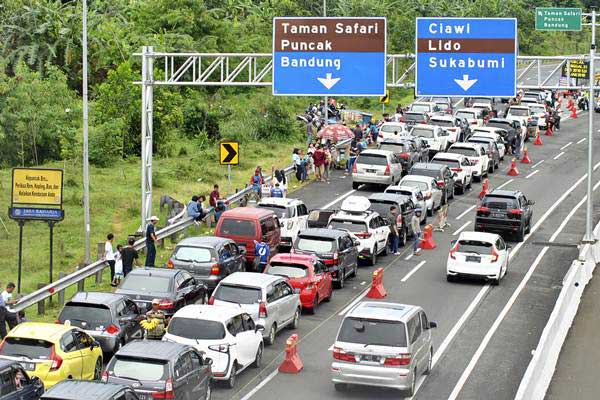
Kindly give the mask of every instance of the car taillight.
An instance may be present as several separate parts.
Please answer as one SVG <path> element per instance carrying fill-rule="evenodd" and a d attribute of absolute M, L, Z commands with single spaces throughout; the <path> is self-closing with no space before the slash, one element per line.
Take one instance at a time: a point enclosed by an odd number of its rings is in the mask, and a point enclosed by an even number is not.
<path fill-rule="evenodd" d="M 423 120 L 418 123 L 422 124 L 427 124 L 427 121 L 425 120 Z"/>
<path fill-rule="evenodd" d="M 400 153 L 399 156 L 400 158 L 405 159 L 409 159 L 410 155 L 409 153 Z"/>
<path fill-rule="evenodd" d="M 357 173 L 357 166 L 356 162 L 354 162 L 352 170 L 353 173 Z"/>
<path fill-rule="evenodd" d="M 209 305 L 213 305 L 214 303 L 214 296 L 210 296 L 208 303 Z"/>
<path fill-rule="evenodd" d="M 152 397 L 155 399 L 174 399 L 175 397 L 175 393 L 173 389 L 173 383 L 171 378 L 168 378 L 165 384 L 165 390 L 162 392 L 156 392 L 152 393 Z"/>
<path fill-rule="evenodd" d="M 62 322 L 58 319 L 53 322 L 56 324 L 62 324 Z"/>
<path fill-rule="evenodd" d="M 174 304 L 173 300 L 169 299 L 162 299 L 159 303 L 159 309 L 169 309 L 173 308 Z"/>
<path fill-rule="evenodd" d="M 509 214 L 516 217 L 520 217 L 522 214 L 522 210 L 520 209 L 512 209 L 508 211 Z"/>
<path fill-rule="evenodd" d="M 447 182 L 441 181 L 435 181 L 435 184 L 438 185 L 439 188 L 443 188 L 446 183 Z"/>
<path fill-rule="evenodd" d="M 492 258 L 492 262 L 494 262 L 498 261 L 499 255 L 493 247 L 492 250 L 492 255 L 491 253 Z"/>
<path fill-rule="evenodd" d="M 386 167 L 384 174 L 384 175 L 389 176 L 391 173 L 391 169 L 389 163 Z"/>
<path fill-rule="evenodd" d="M 386 358 L 384 362 L 385 367 L 386 366 L 398 366 L 409 365 L 411 361 L 411 355 L 409 354 L 400 354 L 396 357 L 390 358 Z"/>
<path fill-rule="evenodd" d="M 268 317 L 267 306 L 265 302 L 260 302 L 259 305 L 259 318 L 266 318 Z"/>
<path fill-rule="evenodd" d="M 451 168 L 452 171 L 457 172 L 461 172 L 463 171 L 462 168 Z"/>
<path fill-rule="evenodd" d="M 476 211 L 478 214 L 489 213 L 490 211 L 489 207 L 481 206 L 479 207 L 478 207 Z"/>
<path fill-rule="evenodd" d="M 457 242 L 451 249 L 449 253 L 450 257 L 455 260 L 456 259 L 455 256 L 456 251 L 458 251 L 459 243 Z"/>
<path fill-rule="evenodd" d="M 369 232 L 362 232 L 360 233 L 355 233 L 355 236 L 359 237 L 357 238 L 365 239 L 369 238 L 373 235 Z"/>
<path fill-rule="evenodd" d="M 356 358 L 354 354 L 350 353 L 347 353 L 341 349 L 337 347 L 334 347 L 333 352 L 333 358 L 337 360 L 349 362 L 356 362 Z"/>
<path fill-rule="evenodd" d="M 120 329 L 115 325 L 114 324 L 110 324 L 105 330 L 106 333 L 113 335 L 118 333 Z"/>
<path fill-rule="evenodd" d="M 61 357 L 56 354 L 55 348 L 56 347 L 52 346 L 51 353 L 49 358 L 52 362 L 50 369 L 50 371 L 54 371 L 59 370 L 61 366 L 63 361 Z"/>
<path fill-rule="evenodd" d="M 220 266 L 217 264 L 213 264 L 211 268 L 210 275 L 219 275 L 220 273 Z"/>
<path fill-rule="evenodd" d="M 169 260 L 166 265 L 168 267 L 166 268 L 172 269 L 174 268 L 174 264 L 172 260 Z"/>
<path fill-rule="evenodd" d="M 338 261 L 337 258 L 332 258 L 334 259 L 324 259 L 322 260 L 325 265 L 337 265 Z"/>

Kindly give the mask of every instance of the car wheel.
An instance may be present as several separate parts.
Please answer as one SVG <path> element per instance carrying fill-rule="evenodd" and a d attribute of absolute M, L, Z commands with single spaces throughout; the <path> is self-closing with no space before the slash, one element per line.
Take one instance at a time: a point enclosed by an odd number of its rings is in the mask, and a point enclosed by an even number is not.
<path fill-rule="evenodd" d="M 377 255 L 378 249 L 376 245 L 373 250 L 372 256 L 371 257 L 369 261 L 369 263 L 371 266 L 375 266 L 377 262 Z"/>
<path fill-rule="evenodd" d="M 500 278 L 496 278 L 498 279 L 492 279 L 490 282 L 492 286 L 498 286 L 500 282 Z"/>
<path fill-rule="evenodd" d="M 298 329 L 299 325 L 300 311 L 301 313 L 300 308 L 297 308 L 293 318 L 292 322 L 289 326 L 290 329 Z"/>
<path fill-rule="evenodd" d="M 406 397 L 413 397 L 413 396 L 415 392 L 416 380 L 417 372 L 416 367 L 413 372 L 412 378 L 411 381 L 411 385 L 406 394 Z"/>
<path fill-rule="evenodd" d="M 102 375 L 102 362 L 101 358 L 98 358 L 95 365 L 94 372 L 93 380 L 95 381 L 99 381 L 101 379 Z"/>
<path fill-rule="evenodd" d="M 446 278 L 447 278 L 447 282 L 455 282 L 456 278 L 455 280 L 455 276 L 449 275 L 447 275 Z"/>
<path fill-rule="evenodd" d="M 257 351 L 255 359 L 252 365 L 253 368 L 260 368 L 262 364 L 263 350 L 263 344 L 261 343 L 258 348 Z"/>
<path fill-rule="evenodd" d="M 428 357 L 427 369 L 423 372 L 424 375 L 428 375 L 431 373 L 432 367 L 433 349 L 434 348 L 430 348 L 429 354 Z"/>
<path fill-rule="evenodd" d="M 524 240 L 525 230 L 524 226 L 522 225 L 519 229 L 519 230 L 516 234 L 516 239 L 518 242 L 522 242 Z"/>
<path fill-rule="evenodd" d="M 317 310 L 319 302 L 318 295 L 315 295 L 312 305 L 311 309 L 309 310 L 310 314 L 315 314 Z"/>
<path fill-rule="evenodd" d="M 237 370 L 237 361 L 234 361 L 230 372 L 230 377 L 226 382 L 226 386 L 228 389 L 232 389 L 236 386 L 235 385 Z"/>
<path fill-rule="evenodd" d="M 399 238 L 399 247 L 401 247 L 405 246 L 407 239 L 407 231 L 406 229 L 402 229 L 402 233 Z"/>
<path fill-rule="evenodd" d="M 266 340 L 267 345 L 273 345 L 273 344 L 275 340 L 277 329 L 276 323 L 273 323 L 269 332 L 268 336 Z"/>
<path fill-rule="evenodd" d="M 357 276 L 358 268 L 358 259 L 355 263 L 351 274 L 350 277 L 353 278 Z"/>
<path fill-rule="evenodd" d="M 389 235 L 386 239 L 385 245 L 381 253 L 384 257 L 385 256 L 388 254 L 389 238 Z"/>
<path fill-rule="evenodd" d="M 531 220 L 530 218 L 527 224 L 527 227 L 525 231 L 526 234 L 529 234 L 531 230 Z"/>
<path fill-rule="evenodd" d="M 339 270 L 338 273 L 339 273 L 339 277 L 337 282 L 335 282 L 335 287 L 338 289 L 343 289 L 345 281 L 345 270 Z"/>
<path fill-rule="evenodd" d="M 352 187 L 354 190 L 358 190 L 359 184 L 360 183 L 354 182 L 352 183 Z"/>
<path fill-rule="evenodd" d="M 211 400 L 212 394 L 212 389 L 211 385 L 210 380 L 209 380 L 205 390 L 205 400 Z"/>
<path fill-rule="evenodd" d="M 335 390 L 338 391 L 345 391 L 347 389 L 347 385 L 342 383 L 335 383 L 334 386 Z"/>

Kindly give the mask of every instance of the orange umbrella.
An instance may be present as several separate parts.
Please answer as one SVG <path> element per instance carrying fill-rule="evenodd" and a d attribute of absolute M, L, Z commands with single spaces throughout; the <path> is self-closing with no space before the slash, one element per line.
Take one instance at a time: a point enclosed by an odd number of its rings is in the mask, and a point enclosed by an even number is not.
<path fill-rule="evenodd" d="M 328 125 L 321 129 L 317 134 L 320 139 L 329 140 L 336 142 L 352 138 L 354 137 L 354 133 L 347 126 L 339 124 L 331 124 L 333 125 Z"/>

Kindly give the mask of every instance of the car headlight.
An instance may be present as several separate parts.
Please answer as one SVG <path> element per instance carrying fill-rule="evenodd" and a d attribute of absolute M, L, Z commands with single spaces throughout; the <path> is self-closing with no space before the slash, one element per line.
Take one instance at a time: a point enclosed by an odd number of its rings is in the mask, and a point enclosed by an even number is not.
<path fill-rule="evenodd" d="M 288 221 L 286 226 L 287 228 L 287 230 L 291 230 L 292 229 L 294 224 L 293 225 L 293 221 Z"/>

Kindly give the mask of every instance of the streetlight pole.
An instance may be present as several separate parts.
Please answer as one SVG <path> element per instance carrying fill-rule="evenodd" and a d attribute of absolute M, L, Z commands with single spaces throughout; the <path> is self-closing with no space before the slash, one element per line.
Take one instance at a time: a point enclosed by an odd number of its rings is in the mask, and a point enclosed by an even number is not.
<path fill-rule="evenodd" d="M 325 96 L 324 98 L 325 102 L 324 113 L 325 125 L 328 125 L 328 96 Z M 327 15 L 327 0 L 323 0 L 323 16 L 326 17 Z"/>
<path fill-rule="evenodd" d="M 89 169 L 88 146 L 88 68 L 87 29 L 87 0 L 82 0 L 83 6 L 83 20 L 82 49 L 83 81 L 82 85 L 83 103 L 83 190 L 85 242 L 85 264 L 91 263 L 90 250 L 90 220 L 89 197 Z"/>
<path fill-rule="evenodd" d="M 592 33 L 590 50 L 589 87 L 589 96 L 588 100 L 590 107 L 588 111 L 589 116 L 588 123 L 588 155 L 587 188 L 586 219 L 586 229 L 583 241 L 585 243 L 594 243 L 596 239 L 593 232 L 593 176 L 593 143 L 594 97 L 595 77 L 594 62 L 596 42 L 595 40 L 596 30 L 596 10 L 592 6 L 591 15 L 591 27 Z"/>

